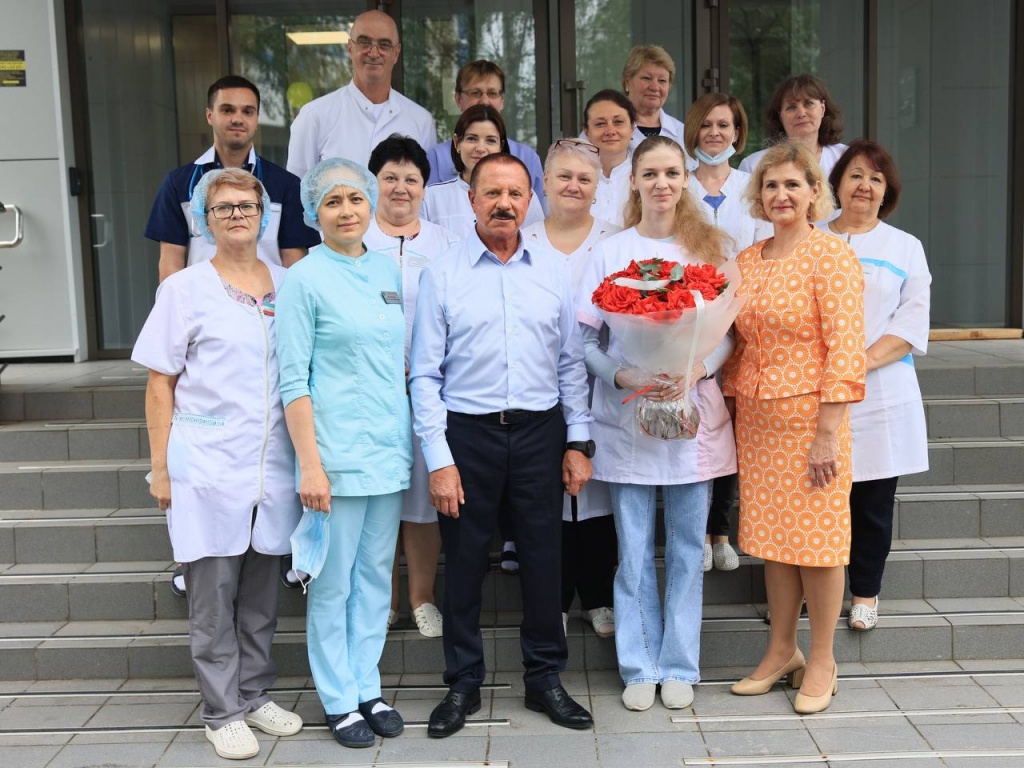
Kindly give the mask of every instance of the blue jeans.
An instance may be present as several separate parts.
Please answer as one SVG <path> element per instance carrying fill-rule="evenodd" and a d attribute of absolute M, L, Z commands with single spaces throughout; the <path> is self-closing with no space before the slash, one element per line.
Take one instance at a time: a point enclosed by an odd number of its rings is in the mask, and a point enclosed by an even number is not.
<path fill-rule="evenodd" d="M 664 515 L 666 536 L 665 571 L 665 609 L 663 615 L 654 561 L 655 541 L 656 486 L 610 483 L 612 504 L 619 545 L 619 563 L 614 582 L 615 636 L 620 674 L 625 684 L 658 683 L 674 680 L 692 684 L 699 681 L 699 658 L 703 589 L 703 548 L 708 511 L 711 481 L 663 486 Z"/>

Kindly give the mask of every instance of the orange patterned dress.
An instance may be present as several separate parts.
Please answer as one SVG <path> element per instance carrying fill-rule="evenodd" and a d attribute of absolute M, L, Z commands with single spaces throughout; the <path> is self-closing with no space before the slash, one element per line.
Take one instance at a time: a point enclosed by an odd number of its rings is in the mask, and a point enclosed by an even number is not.
<path fill-rule="evenodd" d="M 822 567 L 845 565 L 849 562 L 850 535 L 851 441 L 848 414 L 841 427 L 838 478 L 823 489 L 812 486 L 806 459 L 815 434 L 819 402 L 855 402 L 863 399 L 866 366 L 863 312 L 863 277 L 860 263 L 847 243 L 817 228 L 788 255 L 780 259 L 763 259 L 761 253 L 768 240 L 750 246 L 736 257 L 744 278 L 740 291 L 748 298 L 735 321 L 737 347 L 724 372 L 723 394 L 736 397 L 736 432 L 740 495 L 739 546 L 749 555 L 792 565 Z"/>

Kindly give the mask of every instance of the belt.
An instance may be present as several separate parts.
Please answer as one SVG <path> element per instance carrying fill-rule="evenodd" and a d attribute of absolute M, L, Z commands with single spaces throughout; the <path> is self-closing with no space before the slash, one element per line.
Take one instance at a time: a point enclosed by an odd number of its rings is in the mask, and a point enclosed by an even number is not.
<path fill-rule="evenodd" d="M 533 411 L 521 409 L 509 409 L 497 412 L 482 414 L 457 414 L 465 417 L 501 426 L 510 427 L 526 423 L 534 419 L 546 416 L 561 407 L 557 405 L 545 411 Z"/>

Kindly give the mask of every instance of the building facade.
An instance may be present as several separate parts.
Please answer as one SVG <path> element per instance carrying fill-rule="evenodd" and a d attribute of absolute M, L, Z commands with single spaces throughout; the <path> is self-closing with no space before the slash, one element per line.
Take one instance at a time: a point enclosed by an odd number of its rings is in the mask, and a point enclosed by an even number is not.
<path fill-rule="evenodd" d="M 823 78 L 845 114 L 844 140 L 871 137 L 891 149 L 905 182 L 902 203 L 890 221 L 923 240 L 933 275 L 932 326 L 941 329 L 980 329 L 997 335 L 1021 328 L 1024 277 L 1024 14 L 1009 0 L 732 0 L 471 0 L 0 0 L 0 203 L 17 207 L 24 234 L 19 244 L 0 251 L 0 359 L 126 357 L 150 308 L 157 279 L 158 246 L 142 235 L 155 192 L 167 170 L 201 156 L 211 141 L 204 113 L 207 86 L 224 73 L 238 73 L 256 82 L 263 95 L 257 149 L 263 156 L 284 165 L 290 125 L 301 105 L 348 82 L 347 31 L 358 13 L 377 6 L 396 17 L 404 46 L 393 84 L 434 113 L 443 139 L 455 122 L 454 78 L 461 64 L 478 57 L 497 61 L 507 73 L 505 112 L 511 136 L 544 151 L 555 138 L 578 134 L 582 104 L 598 89 L 621 87 L 622 63 L 633 44 L 648 42 L 665 46 L 678 67 L 665 111 L 681 119 L 696 96 L 717 89 L 740 97 L 752 122 L 748 153 L 762 140 L 764 107 L 775 84 L 789 73 L 812 72 Z M 0 214 L 0 246 L 15 240 L 16 212 Z"/>

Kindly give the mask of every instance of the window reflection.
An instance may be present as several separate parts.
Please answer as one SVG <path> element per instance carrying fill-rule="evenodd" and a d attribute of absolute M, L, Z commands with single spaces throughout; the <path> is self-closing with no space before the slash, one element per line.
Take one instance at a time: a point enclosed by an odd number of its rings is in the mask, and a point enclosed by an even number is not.
<path fill-rule="evenodd" d="M 486 59 L 496 63 L 505 71 L 506 81 L 503 114 L 510 137 L 536 147 L 536 45 L 532 0 L 510 0 L 502 4 L 502 11 L 478 11 L 479 4 L 462 2 L 436 2 L 425 8 L 419 3 L 404 3 L 401 24 L 403 52 L 404 94 L 432 112 L 440 132 L 446 137 L 450 137 L 459 113 L 454 100 L 455 79 L 459 69 L 471 60 Z"/>

